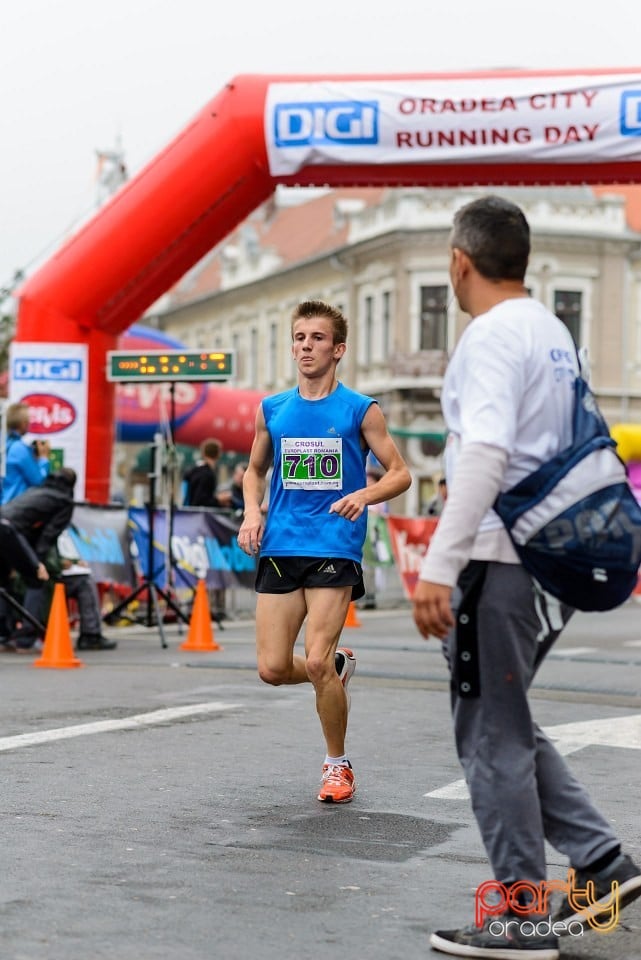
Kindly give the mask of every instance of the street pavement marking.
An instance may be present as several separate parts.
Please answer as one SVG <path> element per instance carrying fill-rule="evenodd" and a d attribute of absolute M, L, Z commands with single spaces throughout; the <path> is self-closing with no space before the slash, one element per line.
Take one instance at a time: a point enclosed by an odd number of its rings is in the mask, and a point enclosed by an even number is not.
<path fill-rule="evenodd" d="M 578 745 L 577 749 L 589 745 L 594 745 L 627 748 L 641 750 L 641 714 L 599 719 L 562 724 L 544 728 L 544 732 L 553 740 L 563 742 L 568 741 Z M 558 750 L 561 744 L 555 743 Z"/>
<path fill-rule="evenodd" d="M 0 751 L 5 751 L 92 734 L 128 729 L 133 729 L 202 714 L 217 713 L 238 708 L 242 704 L 213 701 L 171 708 L 167 708 L 117 719 L 113 719 L 39 731 L 0 738 Z"/>
<path fill-rule="evenodd" d="M 543 728 L 545 733 L 550 737 L 559 753 L 566 756 L 590 745 L 606 746 L 641 750 L 641 714 L 628 716 L 576 722 L 552 726 Z M 452 800 L 469 799 L 469 793 L 465 780 L 460 779 L 424 794 L 424 797 Z"/>
<path fill-rule="evenodd" d="M 553 650 L 548 654 L 548 658 L 567 658 L 595 653 L 598 648 L 586 646 L 584 647 L 567 647 Z"/>

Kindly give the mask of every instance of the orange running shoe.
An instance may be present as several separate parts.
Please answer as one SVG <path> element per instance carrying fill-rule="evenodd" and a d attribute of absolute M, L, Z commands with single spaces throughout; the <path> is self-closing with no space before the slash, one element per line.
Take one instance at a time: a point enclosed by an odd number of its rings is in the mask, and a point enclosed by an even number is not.
<path fill-rule="evenodd" d="M 322 802 L 335 803 L 343 803 L 351 801 L 355 793 L 356 787 L 354 774 L 351 766 L 332 764 L 324 764 L 322 774 L 322 783 L 317 799 Z"/>

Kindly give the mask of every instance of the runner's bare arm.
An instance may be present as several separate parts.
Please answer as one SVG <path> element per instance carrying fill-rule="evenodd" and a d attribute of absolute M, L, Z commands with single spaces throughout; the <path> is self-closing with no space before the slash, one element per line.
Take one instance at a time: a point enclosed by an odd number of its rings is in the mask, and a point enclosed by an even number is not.
<path fill-rule="evenodd" d="M 266 477 L 273 460 L 273 451 L 270 436 L 266 426 L 261 404 L 256 415 L 255 435 L 246 472 L 243 479 L 244 517 L 237 538 L 239 546 L 247 553 L 251 555 L 258 553 L 262 539 L 264 524 L 264 516 L 262 505 L 266 490 Z"/>
<path fill-rule="evenodd" d="M 372 403 L 366 413 L 361 425 L 361 432 L 364 441 L 385 470 L 384 476 L 373 484 L 354 491 L 332 504 L 329 512 L 335 512 L 353 521 L 360 516 L 368 505 L 383 502 L 393 498 L 407 490 L 411 484 L 411 475 L 388 430 L 385 419 L 377 403 Z"/>

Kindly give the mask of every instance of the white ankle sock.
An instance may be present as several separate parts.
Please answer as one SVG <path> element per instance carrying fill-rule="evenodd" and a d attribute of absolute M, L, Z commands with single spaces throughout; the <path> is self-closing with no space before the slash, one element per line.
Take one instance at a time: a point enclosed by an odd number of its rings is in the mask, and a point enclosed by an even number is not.
<path fill-rule="evenodd" d="M 334 757 L 326 756 L 324 763 L 331 765 L 340 765 L 352 767 L 346 755 L 343 755 L 339 757 Z"/>

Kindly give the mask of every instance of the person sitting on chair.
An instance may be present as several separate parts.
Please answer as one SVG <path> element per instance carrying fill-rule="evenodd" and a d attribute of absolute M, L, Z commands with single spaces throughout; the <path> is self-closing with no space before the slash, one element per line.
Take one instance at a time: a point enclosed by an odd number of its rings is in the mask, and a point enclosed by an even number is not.
<path fill-rule="evenodd" d="M 58 538 L 57 548 L 61 569 L 61 579 L 64 585 L 67 600 L 72 599 L 76 602 L 78 607 L 80 632 L 75 646 L 79 650 L 109 650 L 117 648 L 117 641 L 104 637 L 101 633 L 101 611 L 98 590 L 88 563 L 80 558 L 69 530 L 64 530 Z"/>
<path fill-rule="evenodd" d="M 8 606 L 12 606 L 23 616 L 25 612 L 11 592 L 13 574 L 18 573 L 26 584 L 43 582 L 49 579 L 48 571 L 25 539 L 6 518 L 0 518 L 0 652 L 17 652 L 17 648 L 9 639 Z"/>
<path fill-rule="evenodd" d="M 70 524 L 74 506 L 73 493 L 77 475 L 71 467 L 64 467 L 47 476 L 41 485 L 31 487 L 1 507 L 0 516 L 10 521 L 17 532 L 21 534 L 31 547 L 39 560 L 44 564 L 60 533 Z M 43 639 L 36 630 L 34 623 L 46 619 L 48 596 L 41 583 L 32 580 L 26 587 L 24 598 L 24 607 L 32 616 L 15 634 L 16 646 L 28 649 L 35 646 L 37 639 Z"/>

